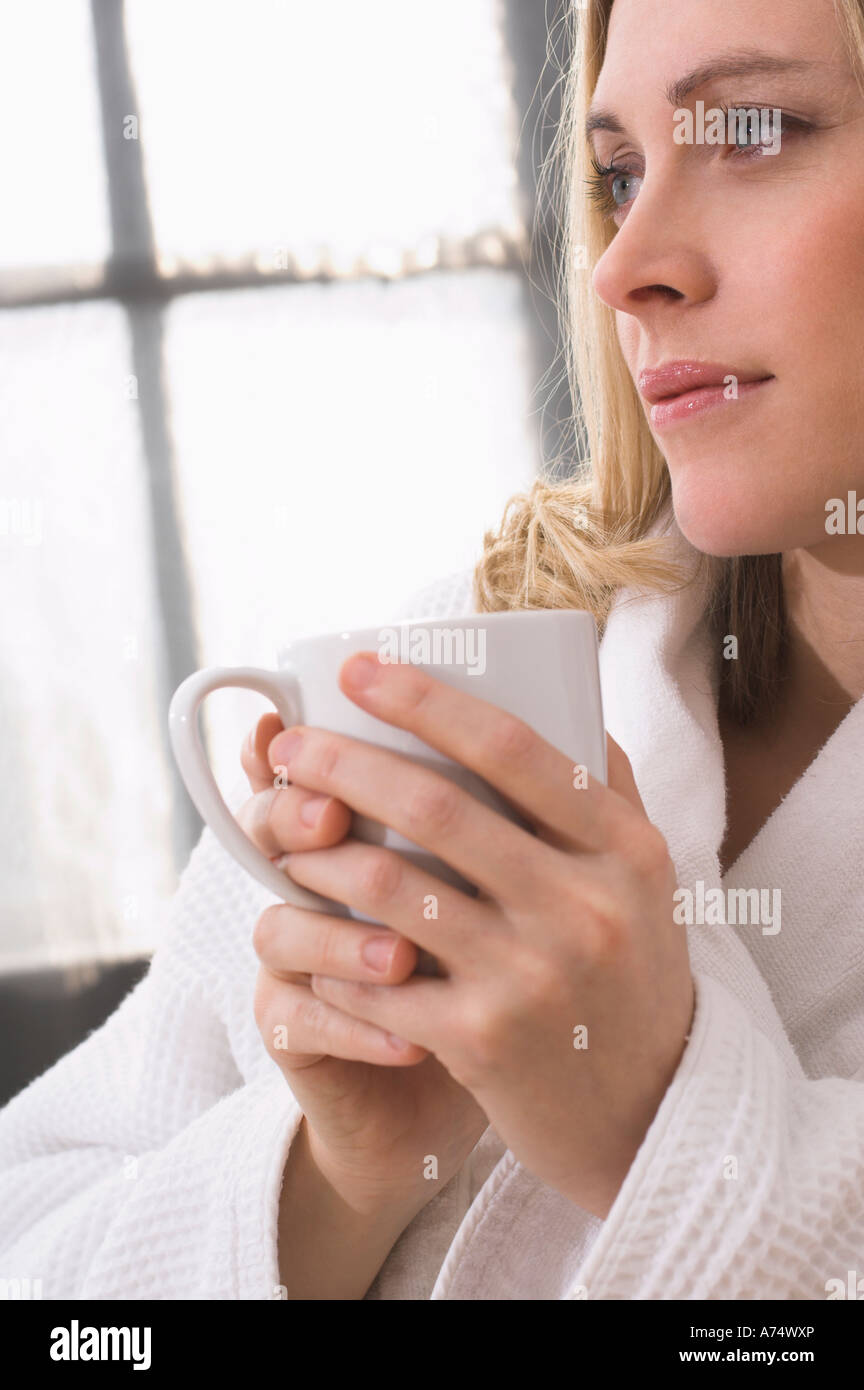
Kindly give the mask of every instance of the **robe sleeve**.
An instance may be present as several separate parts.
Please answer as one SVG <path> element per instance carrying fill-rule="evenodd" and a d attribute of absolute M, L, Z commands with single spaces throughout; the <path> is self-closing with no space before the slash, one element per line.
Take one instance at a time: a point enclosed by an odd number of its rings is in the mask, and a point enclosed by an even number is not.
<path fill-rule="evenodd" d="M 250 939 L 256 918 L 275 897 L 251 878 L 205 828 L 167 908 L 163 933 L 147 974 L 106 1022 L 0 1110 L 0 1280 L 40 1281 L 42 1298 L 143 1299 L 268 1299 L 280 1297 L 278 1262 L 278 1205 L 285 1162 L 302 1117 L 302 1110 L 259 1036 L 252 1007 L 258 964 Z M 396 619 L 473 610 L 470 571 L 459 571 L 419 590 L 395 610 Z M 242 774 L 225 798 L 233 812 L 250 793 Z"/>
<path fill-rule="evenodd" d="M 0 1278 L 39 1280 L 43 1298 L 146 1299 L 249 1299 L 278 1297 L 277 1217 L 283 1167 L 302 1114 L 280 1071 L 254 1033 L 251 994 L 256 970 L 250 932 L 265 895 L 205 830 L 170 901 L 165 933 L 144 978 L 104 1024 L 10 1101 L 0 1114 Z M 247 1076 L 237 1054 L 236 1039 L 242 1039 Z"/>
<path fill-rule="evenodd" d="M 842 1296 L 851 1271 L 864 1275 L 864 1081 L 835 1077 L 809 1080 L 799 1067 L 790 1066 L 775 1043 L 756 1024 L 741 1001 L 713 975 L 695 973 L 697 1003 L 690 1038 L 675 1075 L 599 1235 L 579 1273 L 569 1298 L 669 1300 L 820 1300 Z"/>

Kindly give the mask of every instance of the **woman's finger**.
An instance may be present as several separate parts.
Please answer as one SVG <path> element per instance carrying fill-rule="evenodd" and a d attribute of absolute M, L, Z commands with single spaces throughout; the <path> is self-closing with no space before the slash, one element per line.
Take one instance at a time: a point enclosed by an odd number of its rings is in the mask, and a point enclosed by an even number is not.
<path fill-rule="evenodd" d="M 299 971 L 308 976 L 315 972 L 338 978 L 396 984 L 409 977 L 417 965 L 417 950 L 413 943 L 395 932 L 283 903 L 267 907 L 258 918 L 253 933 L 253 946 L 262 964 L 274 975 L 284 978 L 294 978 Z"/>
<path fill-rule="evenodd" d="M 275 737 L 270 755 L 286 765 L 290 776 L 302 785 L 339 798 L 359 814 L 383 823 L 454 868 L 462 877 L 500 903 L 536 905 L 548 891 L 558 852 L 540 842 L 538 838 L 481 802 L 443 774 L 389 749 L 320 728 L 298 726 Z"/>
<path fill-rule="evenodd" d="M 454 1003 L 452 983 L 415 976 L 398 986 L 381 986 L 365 982 L 347 981 L 313 974 L 311 981 L 311 991 L 317 998 L 344 1013 L 403 1038 L 422 1039 L 411 1046 L 423 1047 L 427 1052 L 440 1052 L 442 1040 L 453 1036 L 453 1021 L 460 1013 L 458 997 Z"/>
<path fill-rule="evenodd" d="M 340 799 L 296 785 L 274 788 L 271 784 L 267 789 L 257 792 L 237 810 L 235 817 L 243 830 L 260 851 L 272 859 L 286 852 L 311 849 L 337 844 L 345 835 L 351 826 L 351 810 Z"/>
<path fill-rule="evenodd" d="M 241 748 L 241 764 L 254 793 L 265 790 L 274 785 L 274 773 L 267 756 L 267 749 L 270 742 L 284 728 L 279 714 L 271 711 L 263 715 L 252 728 Z"/>
<path fill-rule="evenodd" d="M 446 965 L 458 957 L 473 959 L 481 946 L 481 937 L 490 928 L 500 937 L 505 929 L 492 904 L 480 901 L 410 862 L 406 855 L 384 846 L 368 844 L 350 836 L 339 845 L 309 853 L 295 852 L 275 862 L 298 885 L 345 904 L 429 951 Z"/>
<path fill-rule="evenodd" d="M 339 686 L 351 700 L 378 718 L 407 731 L 488 781 L 538 832 L 546 831 L 544 838 L 558 840 L 577 850 L 602 851 L 620 840 L 630 821 L 630 809 L 611 787 L 607 787 L 538 734 L 528 723 L 494 704 L 438 680 L 412 663 L 383 663 L 371 652 L 360 652 L 345 661 L 340 671 Z M 286 735 L 276 737 L 273 750 L 276 754 Z M 368 683 L 356 685 L 358 677 Z"/>
<path fill-rule="evenodd" d="M 606 732 L 607 748 L 608 784 L 642 815 L 646 815 L 645 808 L 638 790 L 630 761 L 627 755 L 617 742 Z"/>
<path fill-rule="evenodd" d="M 275 979 L 263 968 L 259 973 L 255 1002 L 255 1018 L 261 1037 L 274 1060 L 286 1070 L 306 1068 L 327 1056 L 381 1065 L 414 1065 L 428 1055 L 425 1049 L 397 1038 L 395 1043 L 387 1032 L 365 1021 L 350 1016 L 315 996 L 309 988 Z"/>

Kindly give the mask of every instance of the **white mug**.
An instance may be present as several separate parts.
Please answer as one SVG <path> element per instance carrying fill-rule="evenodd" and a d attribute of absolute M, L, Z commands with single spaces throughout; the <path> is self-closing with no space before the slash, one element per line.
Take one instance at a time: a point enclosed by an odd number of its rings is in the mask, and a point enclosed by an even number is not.
<path fill-rule="evenodd" d="M 369 715 L 341 692 L 336 677 L 347 656 L 361 650 L 376 651 L 380 661 L 410 661 L 441 681 L 518 716 L 572 761 L 575 778 L 585 772 L 606 784 L 606 743 L 599 676 L 597 632 L 593 616 L 585 611 L 549 609 L 508 611 L 394 623 L 389 626 L 321 635 L 292 642 L 277 652 L 278 671 L 250 667 L 212 668 L 194 673 L 179 686 L 170 704 L 169 725 L 173 750 L 182 778 L 199 813 L 228 852 L 272 893 L 292 904 L 365 921 L 374 920 L 298 885 L 251 843 L 224 802 L 204 752 L 198 726 L 198 710 L 206 694 L 223 687 L 244 687 L 261 693 L 273 702 L 286 728 L 301 724 L 328 729 L 394 751 L 448 777 L 476 798 L 517 824 L 525 823 L 485 780 L 408 732 Z M 414 864 L 474 896 L 477 890 L 451 867 L 380 822 L 355 812 L 351 832 L 354 837 L 399 851 Z"/>

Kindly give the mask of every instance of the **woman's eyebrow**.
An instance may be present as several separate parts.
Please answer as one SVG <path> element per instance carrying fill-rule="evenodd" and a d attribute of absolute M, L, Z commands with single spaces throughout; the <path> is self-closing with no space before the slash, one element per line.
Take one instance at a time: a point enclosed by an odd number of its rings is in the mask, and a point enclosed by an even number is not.
<path fill-rule="evenodd" d="M 759 51 L 748 50 L 744 52 L 728 53 L 706 61 L 666 87 L 664 96 L 673 108 L 679 108 L 693 91 L 718 78 L 733 78 L 807 72 L 828 66 L 821 62 L 800 58 L 787 58 Z M 592 107 L 588 114 L 585 131 L 587 140 L 597 129 L 619 134 L 624 134 L 624 127 L 619 117 L 612 110 Z"/>

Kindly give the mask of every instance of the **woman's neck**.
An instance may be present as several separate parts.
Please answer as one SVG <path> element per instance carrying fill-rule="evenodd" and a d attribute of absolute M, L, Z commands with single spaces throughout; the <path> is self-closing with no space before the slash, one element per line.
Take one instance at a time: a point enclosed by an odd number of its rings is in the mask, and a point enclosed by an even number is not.
<path fill-rule="evenodd" d="M 738 859 L 864 693 L 864 577 L 851 567 L 851 549 L 842 557 L 832 546 L 829 565 L 812 551 L 795 551 L 783 555 L 783 575 L 789 639 L 787 669 L 776 704 L 753 723 L 743 728 L 721 713 L 718 721 L 724 750 L 726 785 L 726 829 L 719 856 L 722 875 Z M 861 560 L 862 541 L 858 538 L 856 560 Z"/>
<path fill-rule="evenodd" d="M 864 694 L 864 536 L 833 537 L 813 549 L 787 552 L 783 557 L 783 584 L 788 627 L 788 668 L 784 708 L 812 712 L 819 708 L 824 716 L 834 709 L 840 720 Z"/>

